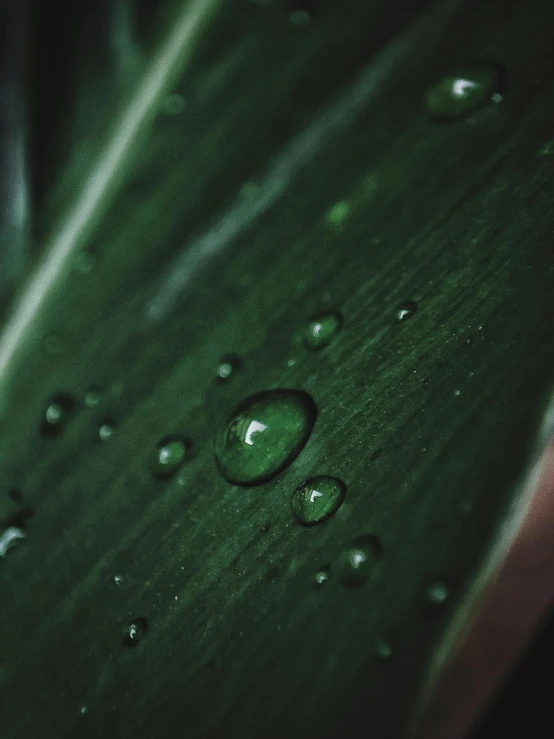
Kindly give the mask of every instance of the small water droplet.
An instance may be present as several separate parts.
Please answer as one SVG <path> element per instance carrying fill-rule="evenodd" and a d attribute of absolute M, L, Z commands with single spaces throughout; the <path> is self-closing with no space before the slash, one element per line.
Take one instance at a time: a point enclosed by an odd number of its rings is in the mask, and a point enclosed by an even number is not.
<path fill-rule="evenodd" d="M 126 628 L 123 637 L 123 642 L 126 646 L 133 647 L 137 646 L 147 633 L 148 627 L 146 619 L 142 618 L 137 618 L 132 620 Z"/>
<path fill-rule="evenodd" d="M 86 705 L 82 705 L 80 708 L 80 714 L 82 715 L 86 714 L 88 709 Z"/>
<path fill-rule="evenodd" d="M 113 579 L 115 584 L 115 585 L 120 586 L 123 582 L 123 576 L 119 575 L 115 575 Z"/>
<path fill-rule="evenodd" d="M 345 498 L 346 487 L 342 481 L 331 476 L 321 475 L 309 478 L 297 488 L 293 494 L 291 503 L 293 515 L 298 523 L 308 526 L 324 521 L 337 511 Z"/>
<path fill-rule="evenodd" d="M 305 344 L 312 350 L 318 350 L 324 348 L 330 343 L 341 328 L 343 320 L 342 315 L 339 311 L 329 311 L 316 314 L 311 319 L 303 334 Z"/>
<path fill-rule="evenodd" d="M 388 659 L 392 656 L 393 650 L 392 645 L 390 641 L 386 639 L 380 639 L 376 645 L 375 652 L 377 656 L 381 659 Z"/>
<path fill-rule="evenodd" d="M 406 321 L 416 314 L 418 307 L 416 303 L 412 299 L 404 302 L 398 307 L 397 312 L 397 319 L 399 322 Z"/>
<path fill-rule="evenodd" d="M 431 117 L 444 120 L 460 118 L 476 111 L 490 102 L 499 102 L 502 98 L 497 89 L 502 85 L 502 70 L 498 65 L 487 63 L 479 63 L 455 70 L 447 74 L 426 91 L 425 100 L 427 110 Z M 499 96 L 495 100 L 495 93 Z"/>
<path fill-rule="evenodd" d="M 447 600 L 449 596 L 449 592 L 448 588 L 444 583 L 440 582 L 435 582 L 429 586 L 428 590 L 426 595 L 428 602 L 434 605 L 441 605 Z"/>
<path fill-rule="evenodd" d="M 280 389 L 261 392 L 251 396 L 238 406 L 216 433 L 215 448 L 216 459 L 220 472 L 228 482 L 241 485 L 255 485 L 269 480 L 290 464 L 304 447 L 310 435 L 317 416 L 317 409 L 311 397 L 305 391 Z"/>
<path fill-rule="evenodd" d="M 341 201 L 334 204 L 328 211 L 326 215 L 326 220 L 331 226 L 338 227 L 344 224 L 350 214 L 351 207 L 347 201 Z"/>
<path fill-rule="evenodd" d="M 20 543 L 25 536 L 24 532 L 20 527 L 10 526 L 0 535 L 0 557 L 4 557 L 8 551 Z"/>
<path fill-rule="evenodd" d="M 167 96 L 163 102 L 162 107 L 163 113 L 169 116 L 174 116 L 179 114 L 185 109 L 186 105 L 186 99 L 182 94 L 174 93 Z"/>
<path fill-rule="evenodd" d="M 360 586 L 367 580 L 369 576 L 374 570 L 381 552 L 381 548 L 379 540 L 375 535 L 368 535 L 359 537 L 348 547 L 342 552 L 339 558 L 339 576 L 342 583 L 350 587 L 355 587 Z"/>
<path fill-rule="evenodd" d="M 59 393 L 50 398 L 45 411 L 40 427 L 40 434 L 44 437 L 53 437 L 59 435 L 65 426 L 75 406 L 75 401 L 71 395 Z"/>
<path fill-rule="evenodd" d="M 229 379 L 238 369 L 240 365 L 239 359 L 234 355 L 228 355 L 221 360 L 218 366 L 217 371 L 217 376 L 218 380 L 224 381 Z"/>
<path fill-rule="evenodd" d="M 112 436 L 115 429 L 113 421 L 105 421 L 100 424 L 98 431 L 98 436 L 101 441 L 105 441 L 109 440 Z"/>
<path fill-rule="evenodd" d="M 311 19 L 310 13 L 307 11 L 302 9 L 298 9 L 293 11 L 289 15 L 289 20 L 292 25 L 299 28 L 307 26 L 310 23 Z"/>
<path fill-rule="evenodd" d="M 86 407 L 91 409 L 96 408 L 99 404 L 101 400 L 101 391 L 95 387 L 91 387 L 85 394 L 84 399 L 84 403 Z"/>
<path fill-rule="evenodd" d="M 454 392 L 455 396 L 459 396 L 461 395 L 461 391 L 458 389 L 457 388 Z"/>
<path fill-rule="evenodd" d="M 172 476 L 180 467 L 189 453 L 192 445 L 188 440 L 175 436 L 168 436 L 161 440 L 156 447 L 152 464 L 152 469 L 154 476 L 160 479 L 166 479 Z"/>
<path fill-rule="evenodd" d="M 315 582 L 317 586 L 321 586 L 327 583 L 331 575 L 331 568 L 328 566 L 322 568 L 316 573 L 315 578 Z"/>

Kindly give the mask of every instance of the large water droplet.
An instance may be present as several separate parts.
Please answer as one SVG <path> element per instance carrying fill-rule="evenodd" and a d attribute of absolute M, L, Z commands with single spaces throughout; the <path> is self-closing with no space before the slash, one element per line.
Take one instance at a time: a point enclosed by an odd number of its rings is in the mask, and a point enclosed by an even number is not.
<path fill-rule="evenodd" d="M 322 475 L 309 478 L 296 489 L 292 497 L 292 510 L 294 518 L 300 523 L 307 526 L 316 524 L 330 517 L 340 506 L 344 499 L 346 488 L 342 481 L 333 477 Z"/>
<path fill-rule="evenodd" d="M 433 118 L 442 119 L 453 119 L 465 116 L 477 110 L 490 102 L 496 102 L 495 95 L 501 85 L 501 68 L 493 64 L 479 63 L 455 70 L 447 74 L 426 91 L 425 100 L 427 111 Z"/>
<path fill-rule="evenodd" d="M 160 441 L 156 448 L 152 465 L 153 474 L 160 479 L 165 479 L 170 477 L 179 469 L 190 450 L 191 446 L 190 442 L 182 438 L 173 436 L 174 437 L 166 437 Z"/>
<path fill-rule="evenodd" d="M 308 440 L 317 416 L 317 409 L 311 397 L 303 391 L 282 389 L 256 393 L 238 406 L 227 421 L 221 426 L 216 435 L 215 452 L 219 469 L 228 482 L 243 485 L 252 485 L 264 482 L 275 476 L 294 460 Z"/>
<path fill-rule="evenodd" d="M 132 620 L 126 628 L 123 637 L 123 642 L 126 646 L 133 647 L 137 646 L 147 633 L 148 627 L 146 619 L 142 618 L 137 618 Z"/>
<path fill-rule="evenodd" d="M 342 315 L 337 311 L 328 311 L 317 314 L 313 316 L 304 332 L 304 340 L 307 346 L 313 350 L 318 350 L 328 345 L 341 328 L 342 324 Z"/>
<path fill-rule="evenodd" d="M 379 557 L 381 549 L 379 539 L 375 536 L 369 535 L 360 537 L 353 541 L 351 545 L 342 552 L 339 558 L 339 576 L 343 584 L 352 587 L 357 587 L 363 584 L 374 570 Z"/>
<path fill-rule="evenodd" d="M 397 313 L 397 319 L 399 322 L 406 321 L 413 317 L 417 311 L 418 307 L 416 303 L 411 300 L 407 300 L 398 306 Z"/>
<path fill-rule="evenodd" d="M 73 398 L 66 394 L 59 393 L 51 397 L 46 408 L 40 427 L 40 432 L 43 437 L 51 437 L 59 435 L 65 426 L 75 406 L 75 402 Z"/>

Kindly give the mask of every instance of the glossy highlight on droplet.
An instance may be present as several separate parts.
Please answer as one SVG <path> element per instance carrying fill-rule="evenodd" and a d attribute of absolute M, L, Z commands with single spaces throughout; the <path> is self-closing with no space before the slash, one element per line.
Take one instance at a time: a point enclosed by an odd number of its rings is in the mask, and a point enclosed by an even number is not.
<path fill-rule="evenodd" d="M 234 355 L 227 355 L 220 360 L 217 369 L 217 377 L 218 381 L 225 381 L 230 379 L 236 372 L 239 368 L 240 364 L 240 360 Z"/>
<path fill-rule="evenodd" d="M 90 387 L 86 392 L 84 396 L 84 404 L 87 408 L 91 409 L 95 408 L 100 404 L 102 396 L 101 389 L 94 387 Z"/>
<path fill-rule="evenodd" d="M 147 620 L 143 618 L 136 618 L 127 625 L 123 635 L 123 643 L 129 647 L 136 647 L 146 635 L 148 628 Z"/>
<path fill-rule="evenodd" d="M 73 397 L 65 393 L 58 393 L 49 399 L 44 414 L 40 427 L 40 435 L 47 438 L 60 435 L 65 427 L 75 407 L 75 401 Z"/>
<path fill-rule="evenodd" d="M 398 322 L 404 322 L 408 320 L 416 314 L 418 307 L 416 303 L 411 300 L 407 300 L 400 304 L 398 307 L 396 315 Z"/>
<path fill-rule="evenodd" d="M 333 310 L 319 313 L 313 316 L 309 322 L 303 334 L 304 342 L 309 349 L 316 351 L 326 347 L 333 339 L 342 327 L 343 319 L 342 315 L 339 311 Z"/>
<path fill-rule="evenodd" d="M 486 61 L 465 66 L 447 73 L 439 80 L 428 88 L 425 94 L 425 107 L 432 118 L 444 120 L 451 120 L 466 116 L 483 107 L 488 103 L 501 101 L 502 97 L 500 92 L 503 87 L 503 67 Z"/>
<path fill-rule="evenodd" d="M 301 390 L 279 389 L 257 393 L 242 402 L 216 432 L 215 447 L 216 462 L 221 473 L 228 482 L 246 486 L 260 484 L 272 478 L 288 466 L 297 456 L 305 445 L 312 431 L 317 415 L 317 409 L 311 397 Z"/>
<path fill-rule="evenodd" d="M 172 476 L 181 466 L 190 452 L 191 444 L 188 440 L 177 436 L 168 436 L 161 440 L 156 447 L 152 463 L 152 471 L 155 477 L 159 479 L 166 479 Z"/>
<path fill-rule="evenodd" d="M 339 577 L 342 583 L 349 587 L 358 587 L 364 584 L 369 577 L 375 570 L 377 564 L 381 554 L 381 547 L 379 539 L 373 535 L 367 535 L 356 538 L 347 548 L 344 549 L 339 558 Z"/>
<path fill-rule="evenodd" d="M 14 526 L 10 526 L 0 534 L 0 557 L 5 557 L 8 551 L 18 545 L 25 537 L 25 533 L 21 528 Z"/>
<path fill-rule="evenodd" d="M 328 566 L 326 566 L 317 571 L 315 578 L 315 583 L 318 588 L 326 584 L 330 578 L 331 574 L 331 568 Z"/>
<path fill-rule="evenodd" d="M 113 436 L 115 429 L 115 424 L 110 418 L 101 422 L 98 429 L 98 438 L 102 441 L 107 441 Z"/>
<path fill-rule="evenodd" d="M 331 476 L 321 475 L 309 478 L 297 488 L 293 494 L 291 504 L 293 516 L 298 523 L 307 526 L 315 525 L 325 520 L 335 513 L 341 505 L 345 497 L 346 487 L 342 481 Z"/>

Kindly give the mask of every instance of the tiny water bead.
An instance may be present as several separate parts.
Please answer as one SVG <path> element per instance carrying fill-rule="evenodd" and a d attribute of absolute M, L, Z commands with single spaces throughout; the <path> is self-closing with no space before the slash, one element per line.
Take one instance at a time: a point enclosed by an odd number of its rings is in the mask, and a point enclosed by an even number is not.
<path fill-rule="evenodd" d="M 51 437 L 59 435 L 62 431 L 75 406 L 75 400 L 69 395 L 61 393 L 51 397 L 48 403 L 41 423 L 40 430 L 41 436 L 46 437 Z"/>
<path fill-rule="evenodd" d="M 326 215 L 326 221 L 332 226 L 339 227 L 345 223 L 349 216 L 351 209 L 350 204 L 346 201 L 341 201 L 334 204 L 328 211 Z"/>
<path fill-rule="evenodd" d="M 87 408 L 91 409 L 96 408 L 100 404 L 101 400 L 101 393 L 100 389 L 95 387 L 90 387 L 86 392 L 84 398 L 84 404 Z"/>
<path fill-rule="evenodd" d="M 375 653 L 377 657 L 384 660 L 388 659 L 392 656 L 393 650 L 392 644 L 389 640 L 385 639 L 380 639 L 377 643 L 375 649 Z"/>
<path fill-rule="evenodd" d="M 279 389 L 261 392 L 251 396 L 241 403 L 217 431 L 215 442 L 215 455 L 219 470 L 228 482 L 248 486 L 262 483 L 274 477 L 294 460 L 305 445 L 312 431 L 317 415 L 317 409 L 313 400 L 308 394 L 299 390 Z"/>
<path fill-rule="evenodd" d="M 325 347 L 329 344 L 342 327 L 343 319 L 342 314 L 338 311 L 333 310 L 316 314 L 311 319 L 303 334 L 304 341 L 307 347 L 316 351 Z"/>
<path fill-rule="evenodd" d="M 357 537 L 341 554 L 339 558 L 339 576 L 342 583 L 349 587 L 357 587 L 363 584 L 374 570 L 381 553 L 381 548 L 379 540 L 376 536 L 372 535 Z"/>
<path fill-rule="evenodd" d="M 240 365 L 240 361 L 236 356 L 232 355 L 227 356 L 222 358 L 217 368 L 217 377 L 218 381 L 223 381 L 227 380 L 236 372 Z"/>
<path fill-rule="evenodd" d="M 325 520 L 338 510 L 345 497 L 346 487 L 342 481 L 330 476 L 321 475 L 309 478 L 296 489 L 292 497 L 292 513 L 297 522 L 306 526 L 314 525 Z"/>
<path fill-rule="evenodd" d="M 126 646 L 133 647 L 137 646 L 147 633 L 148 627 L 146 619 L 142 618 L 136 618 L 127 625 L 123 637 L 123 642 Z"/>
<path fill-rule="evenodd" d="M 114 583 L 116 586 L 120 586 L 123 582 L 123 576 L 119 575 L 115 575 L 113 579 Z"/>
<path fill-rule="evenodd" d="M 292 25 L 299 28 L 309 25 L 311 18 L 310 14 L 307 10 L 303 9 L 297 9 L 292 11 L 289 15 L 289 20 Z"/>
<path fill-rule="evenodd" d="M 315 582 L 318 587 L 326 584 L 331 576 L 331 568 L 329 566 L 321 568 L 316 574 L 315 577 Z"/>
<path fill-rule="evenodd" d="M 154 476 L 160 479 L 165 479 L 171 477 L 180 467 L 189 453 L 191 448 L 191 444 L 188 440 L 173 436 L 174 437 L 166 437 L 159 442 L 155 450 L 154 458 L 152 462 L 152 469 Z"/>
<path fill-rule="evenodd" d="M 446 602 L 449 596 L 449 590 L 447 586 L 442 582 L 436 582 L 431 584 L 427 590 L 426 597 L 428 602 L 433 605 L 441 605 Z"/>
<path fill-rule="evenodd" d="M 115 429 L 113 421 L 107 420 L 101 423 L 98 430 L 98 436 L 101 441 L 105 441 L 109 440 L 112 436 Z"/>
<path fill-rule="evenodd" d="M 454 70 L 444 76 L 427 90 L 425 94 L 425 105 L 430 116 L 437 119 L 450 120 L 462 117 L 470 114 L 481 108 L 490 102 L 497 102 L 503 98 L 497 93 L 502 84 L 502 71 L 500 66 L 489 63 L 478 63 Z"/>
<path fill-rule="evenodd" d="M 416 303 L 412 300 L 408 300 L 401 303 L 398 307 L 396 315 L 399 322 L 407 321 L 417 313 L 418 307 Z"/>

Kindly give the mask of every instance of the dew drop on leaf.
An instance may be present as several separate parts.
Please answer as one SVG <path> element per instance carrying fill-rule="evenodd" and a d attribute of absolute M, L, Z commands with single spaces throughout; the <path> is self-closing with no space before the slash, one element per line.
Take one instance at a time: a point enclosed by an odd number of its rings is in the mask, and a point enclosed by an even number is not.
<path fill-rule="evenodd" d="M 469 115 L 489 103 L 496 103 L 502 101 L 502 95 L 498 92 L 502 84 L 502 71 L 500 66 L 490 63 L 481 63 L 469 65 L 445 74 L 442 78 L 428 88 L 425 94 L 425 104 L 429 115 L 433 118 L 446 120 L 459 118 Z"/>
<path fill-rule="evenodd" d="M 309 438 L 317 416 L 317 409 L 311 397 L 303 391 L 280 389 L 258 393 L 248 398 L 238 406 L 216 433 L 215 448 L 216 460 L 221 474 L 229 482 L 241 485 L 255 485 L 269 480 L 285 468 L 297 457 Z"/>
<path fill-rule="evenodd" d="M 291 504 L 293 516 L 298 523 L 308 526 L 324 521 L 337 511 L 345 498 L 346 487 L 342 481 L 331 476 L 319 475 L 310 478 L 296 488 L 293 494 Z"/>
<path fill-rule="evenodd" d="M 318 350 L 323 348 L 330 343 L 341 328 L 343 319 L 339 311 L 328 311 L 317 314 L 311 318 L 303 334 L 304 341 L 307 347 L 313 350 Z"/>
<path fill-rule="evenodd" d="M 380 556 L 381 550 L 379 539 L 375 535 L 360 536 L 352 542 L 339 556 L 339 576 L 342 583 L 347 586 L 352 587 L 357 587 L 363 585 L 375 569 Z"/>
<path fill-rule="evenodd" d="M 418 309 L 417 305 L 413 300 L 408 300 L 399 305 L 397 311 L 396 315 L 399 322 L 407 321 L 414 316 Z"/>
<path fill-rule="evenodd" d="M 148 628 L 146 619 L 142 618 L 137 618 L 132 620 L 126 628 L 123 637 L 123 642 L 126 646 L 133 647 L 137 646 L 146 635 Z"/>
<path fill-rule="evenodd" d="M 180 468 L 190 451 L 192 445 L 188 440 L 175 436 L 169 436 L 161 440 L 156 447 L 152 464 L 152 469 L 154 476 L 160 479 L 165 479 L 170 477 Z"/>

